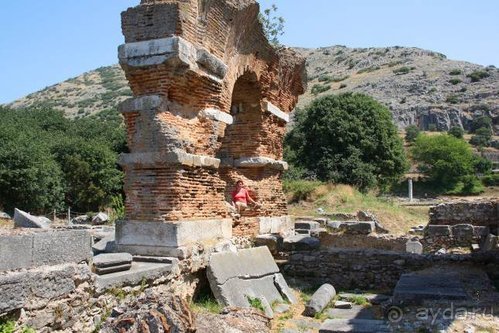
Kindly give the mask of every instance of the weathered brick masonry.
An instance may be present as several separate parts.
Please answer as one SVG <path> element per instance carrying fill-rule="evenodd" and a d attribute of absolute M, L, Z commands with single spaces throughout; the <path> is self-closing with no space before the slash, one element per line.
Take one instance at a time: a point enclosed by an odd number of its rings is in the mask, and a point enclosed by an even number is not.
<path fill-rule="evenodd" d="M 258 19 L 259 5 L 253 0 L 142 0 L 141 4 L 122 13 L 122 27 L 126 43 L 119 48 L 120 61 L 135 97 L 123 103 L 121 109 L 126 121 L 130 153 L 120 157 L 125 172 L 126 218 L 125 224 L 156 223 L 179 223 L 183 221 L 224 220 L 229 216 L 225 203 L 237 179 L 243 179 L 263 206 L 246 214 L 236 234 L 255 234 L 261 229 L 257 222 L 260 217 L 286 217 L 287 211 L 281 184 L 281 173 L 288 165 L 282 161 L 282 142 L 289 116 L 304 88 L 305 61 L 289 49 L 283 48 L 276 50 L 268 43 Z M 126 244 L 125 237 L 117 237 L 118 245 L 148 245 L 144 244 Z"/>

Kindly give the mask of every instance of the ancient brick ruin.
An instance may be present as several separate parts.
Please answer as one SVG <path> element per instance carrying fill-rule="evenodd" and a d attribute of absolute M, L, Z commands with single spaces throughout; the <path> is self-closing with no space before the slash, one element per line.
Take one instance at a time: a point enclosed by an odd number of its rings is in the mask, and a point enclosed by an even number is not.
<path fill-rule="evenodd" d="M 305 61 L 288 48 L 275 49 L 268 43 L 258 19 L 259 5 L 253 0 L 142 0 L 140 5 L 122 13 L 122 26 L 126 44 L 119 47 L 119 59 L 135 97 L 122 104 L 120 109 L 125 118 L 130 153 L 121 156 L 120 162 L 125 171 L 126 219 L 117 225 L 117 244 L 121 249 L 138 254 L 184 255 L 188 244 L 230 237 L 232 233 L 250 235 L 261 233 L 278 232 L 291 228 L 281 183 L 281 174 L 288 166 L 282 159 L 283 152 L 282 143 L 290 113 L 304 90 Z M 230 193 L 238 179 L 242 179 L 263 207 L 243 213 L 240 223 L 234 226 L 225 202 L 230 200 Z"/>

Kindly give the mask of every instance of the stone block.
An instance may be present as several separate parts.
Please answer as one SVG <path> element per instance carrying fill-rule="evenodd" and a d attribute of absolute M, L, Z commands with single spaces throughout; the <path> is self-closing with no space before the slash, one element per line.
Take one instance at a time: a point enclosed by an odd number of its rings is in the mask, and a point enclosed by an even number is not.
<path fill-rule="evenodd" d="M 32 266 L 33 246 L 33 235 L 2 235 L 0 238 L 0 271 L 12 270 L 22 268 L 27 268 Z"/>
<path fill-rule="evenodd" d="M 304 314 L 308 316 L 312 317 L 316 314 L 321 312 L 331 301 L 335 297 L 336 293 L 335 289 L 332 285 L 328 284 L 323 284 L 312 296 L 309 302 L 306 304 Z"/>
<path fill-rule="evenodd" d="M 295 234 L 303 235 L 307 235 L 309 236 L 311 235 L 311 231 L 307 229 L 295 229 Z"/>
<path fill-rule="evenodd" d="M 226 124 L 231 125 L 234 121 L 232 116 L 229 114 L 213 108 L 208 108 L 203 110 L 199 112 L 199 117 L 218 121 L 222 122 Z"/>
<path fill-rule="evenodd" d="M 288 170 L 288 163 L 284 161 L 276 160 L 266 157 L 255 156 L 257 157 L 244 157 L 234 160 L 234 166 L 240 168 L 256 168 L 267 167 L 272 168 L 278 170 Z"/>
<path fill-rule="evenodd" d="M 114 252 L 115 246 L 115 238 L 114 234 L 103 238 L 97 242 L 93 244 L 92 248 L 94 255 L 96 255 L 102 253 L 107 253 Z"/>
<path fill-rule="evenodd" d="M 416 254 L 422 254 L 423 252 L 423 245 L 417 240 L 408 240 L 410 241 L 406 242 L 406 252 Z"/>
<path fill-rule="evenodd" d="M 74 280 L 77 273 L 84 269 L 88 273 L 88 266 L 79 266 L 77 272 L 76 265 L 61 265 L 63 266 L 46 267 L 17 272 L 11 272 L 6 274 L 0 275 L 0 313 L 8 312 L 22 308 L 29 308 L 35 304 L 46 304 L 51 300 L 71 293 L 75 288 L 75 284 Z"/>
<path fill-rule="evenodd" d="M 302 250 L 309 251 L 317 249 L 320 247 L 320 241 L 316 238 L 305 235 L 296 235 L 287 237 L 283 241 L 283 249 L 287 251 L 300 251 Z"/>
<path fill-rule="evenodd" d="M 131 264 L 132 260 L 133 259 L 131 254 L 127 253 L 108 253 L 106 254 L 100 254 L 94 257 L 93 260 L 93 265 L 98 268 L 108 267 L 129 264 Z"/>
<path fill-rule="evenodd" d="M 269 249 L 271 253 L 274 253 L 278 251 L 282 244 L 282 240 L 283 240 L 281 236 L 273 234 L 263 234 L 265 235 L 260 235 L 256 236 L 255 241 L 255 245 L 258 246 L 265 246 Z"/>
<path fill-rule="evenodd" d="M 280 110 L 278 107 L 267 101 L 264 101 L 264 109 L 276 117 L 286 122 L 289 122 L 290 120 L 289 115 L 286 113 Z"/>
<path fill-rule="evenodd" d="M 92 218 L 92 224 L 95 225 L 100 225 L 105 223 L 109 221 L 109 217 L 106 213 L 100 212 Z"/>
<path fill-rule="evenodd" d="M 295 222 L 295 229 L 299 229 L 314 230 L 320 228 L 320 224 L 319 222 L 311 221 L 297 221 L 299 222 Z"/>
<path fill-rule="evenodd" d="M 498 241 L 499 237 L 492 234 L 489 234 L 485 239 L 482 245 L 482 250 L 485 251 L 490 251 L 496 249 L 498 245 Z"/>
<path fill-rule="evenodd" d="M 276 217 L 258 217 L 259 229 L 259 234 L 275 234 L 288 235 L 292 233 L 293 228 L 293 224 L 290 216 L 280 216 Z"/>
<path fill-rule="evenodd" d="M 175 222 L 149 222 L 127 221 L 118 221 L 116 225 L 116 250 L 122 252 L 127 252 L 134 255 L 157 256 L 182 257 L 189 254 L 183 251 L 186 247 L 199 242 L 210 242 L 217 239 L 230 239 L 232 236 L 232 221 L 229 219 L 221 219 L 219 220 L 181 221 Z"/>
<path fill-rule="evenodd" d="M 127 263 L 129 264 L 115 265 L 107 267 L 94 267 L 94 270 L 96 274 L 100 275 L 104 275 L 113 273 L 118 272 L 127 271 L 131 269 L 132 265 L 131 263 Z"/>
<path fill-rule="evenodd" d="M 459 240 L 467 240 L 471 241 L 473 239 L 474 235 L 474 229 L 472 225 L 468 224 L 459 224 L 451 227 L 451 232 L 454 238 L 458 239 Z"/>
<path fill-rule="evenodd" d="M 47 220 L 42 220 L 40 217 L 34 216 L 28 213 L 23 211 L 16 208 L 15 207 L 14 220 L 14 224 L 16 228 L 37 228 L 46 229 L 50 228 L 50 225 L 45 221 Z"/>
<path fill-rule="evenodd" d="M 144 280 L 151 281 L 167 275 L 174 270 L 176 264 L 155 263 L 145 262 L 133 262 L 130 270 L 118 272 L 97 276 L 95 281 L 97 292 L 102 292 L 109 289 L 118 287 L 138 285 Z"/>
<path fill-rule="evenodd" d="M 157 95 L 147 95 L 149 96 L 144 96 L 133 98 L 128 99 L 121 103 L 118 107 L 119 113 L 146 112 L 156 112 L 160 109 L 164 102 L 161 96 Z"/>
<path fill-rule="evenodd" d="M 487 226 L 474 226 L 474 237 L 479 238 L 485 238 L 490 232 L 490 228 Z"/>
<path fill-rule="evenodd" d="M 447 225 L 428 225 L 425 230 L 425 236 L 430 237 L 450 236 L 451 235 L 451 231 L 449 226 Z"/>
<path fill-rule="evenodd" d="M 344 230 L 345 233 L 352 234 L 363 234 L 365 235 L 370 234 L 375 232 L 375 223 L 373 222 L 354 222 L 352 223 L 343 223 L 340 227 L 340 229 Z"/>
<path fill-rule="evenodd" d="M 76 217 L 72 219 L 71 218 L 71 223 L 74 224 L 89 224 L 91 221 L 90 217 L 87 215 L 81 215 Z"/>
<path fill-rule="evenodd" d="M 93 255 L 91 247 L 92 241 L 90 234 L 86 231 L 82 230 L 62 230 L 60 231 L 37 233 L 33 235 L 33 261 L 32 266 L 49 265 L 54 265 L 66 263 L 79 263 L 85 261 L 89 262 Z"/>
<path fill-rule="evenodd" d="M 0 271 L 11 270 L 36 267 L 46 265 L 56 265 L 68 263 L 78 263 L 84 261 L 89 261 L 92 256 L 90 235 L 85 230 L 52 230 L 20 235 L 4 236 L 0 236 Z"/>

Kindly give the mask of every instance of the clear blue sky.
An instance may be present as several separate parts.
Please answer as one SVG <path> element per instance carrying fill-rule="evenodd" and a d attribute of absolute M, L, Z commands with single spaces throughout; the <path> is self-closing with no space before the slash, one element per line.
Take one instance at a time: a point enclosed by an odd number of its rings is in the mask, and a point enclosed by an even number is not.
<path fill-rule="evenodd" d="M 286 33 L 281 40 L 284 44 L 292 46 L 313 47 L 340 45 L 354 47 L 414 46 L 444 53 L 451 59 L 464 60 L 484 65 L 499 65 L 499 0 L 275 0 L 261 0 L 262 7 L 268 7 L 274 2 L 279 8 L 279 14 L 286 19 Z M 5 103 L 87 71 L 117 62 L 117 46 L 123 42 L 120 27 L 120 12 L 128 7 L 138 5 L 138 0 L 14 0 L 3 2 L 0 7 L 0 103 Z"/>

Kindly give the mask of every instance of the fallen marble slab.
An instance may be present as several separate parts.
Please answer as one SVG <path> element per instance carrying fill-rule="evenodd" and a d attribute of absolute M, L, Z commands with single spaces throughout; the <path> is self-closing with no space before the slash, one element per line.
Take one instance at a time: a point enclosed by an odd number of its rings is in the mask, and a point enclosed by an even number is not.
<path fill-rule="evenodd" d="M 216 299 L 225 306 L 250 307 L 252 300 L 258 299 L 264 308 L 267 315 L 271 317 L 274 315 L 270 305 L 275 302 L 282 302 L 286 299 L 292 303 L 296 301 L 292 292 L 278 268 L 268 248 L 263 246 L 249 249 L 244 249 L 237 252 L 227 252 L 215 253 L 211 255 L 207 270 L 207 275 L 211 288 Z"/>

